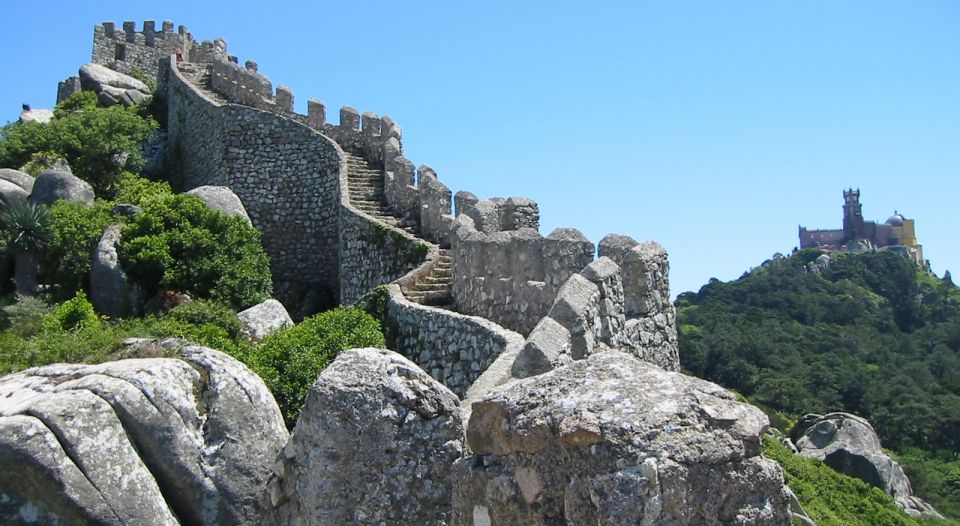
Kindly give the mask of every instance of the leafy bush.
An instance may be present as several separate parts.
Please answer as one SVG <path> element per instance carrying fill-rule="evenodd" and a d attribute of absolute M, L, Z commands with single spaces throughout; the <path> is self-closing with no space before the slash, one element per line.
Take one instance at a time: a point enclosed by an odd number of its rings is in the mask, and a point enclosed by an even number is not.
<path fill-rule="evenodd" d="M 245 308 L 260 302 L 267 298 L 272 290 L 268 258 L 261 245 L 259 232 L 240 218 L 227 216 L 210 209 L 198 198 L 181 194 L 175 195 L 152 188 L 156 193 L 138 201 L 143 210 L 132 218 L 123 230 L 119 253 L 121 264 L 131 278 L 143 286 L 149 296 L 166 288 L 187 293 L 196 298 L 205 298 L 227 303 L 236 308 Z"/>
<path fill-rule="evenodd" d="M 38 256 L 43 281 L 50 285 L 49 292 L 54 299 L 63 300 L 75 296 L 78 291 L 83 290 L 92 264 L 92 253 L 111 220 L 110 210 L 112 203 L 98 199 L 92 207 L 80 202 L 60 200 L 50 207 L 49 236 L 49 244 Z"/>
<path fill-rule="evenodd" d="M 171 310 L 165 317 L 169 320 L 201 327 L 206 325 L 210 325 L 220 328 L 232 339 L 236 339 L 243 324 L 234 311 L 224 304 L 205 300 L 194 300 Z"/>
<path fill-rule="evenodd" d="M 39 297 L 19 294 L 12 297 L 15 302 L 2 308 L 3 324 L 3 329 L 10 332 L 19 337 L 26 338 L 33 336 L 41 331 L 44 317 L 54 308 Z"/>
<path fill-rule="evenodd" d="M 299 324 L 268 336 L 261 347 L 249 358 L 248 365 L 262 377 L 278 402 L 288 427 L 292 427 L 298 419 L 302 405 L 310 388 L 320 373 L 342 350 L 361 347 L 385 347 L 385 341 L 378 322 L 372 317 L 360 309 L 352 307 L 341 307 L 305 319 Z"/>
<path fill-rule="evenodd" d="M 764 454 L 779 463 L 784 470 L 786 482 L 796 495 L 807 514 L 820 526 L 916 526 L 933 523 L 919 520 L 907 515 L 898 508 L 892 499 L 881 490 L 857 479 L 840 474 L 819 461 L 802 457 L 791 452 L 773 438 L 765 437 L 763 441 Z M 943 524 L 951 523 L 937 521 Z"/>
<path fill-rule="evenodd" d="M 75 297 L 57 306 L 43 318 L 42 324 L 44 331 L 50 332 L 65 331 L 78 331 L 84 329 L 96 328 L 100 325 L 100 321 L 90 302 L 83 291 L 77 291 Z"/>
<path fill-rule="evenodd" d="M 97 195 L 101 197 L 112 197 L 114 184 L 124 170 L 137 172 L 144 164 L 140 145 L 149 138 L 157 127 L 156 122 L 139 114 L 139 109 L 135 107 L 129 108 L 119 105 L 108 108 L 101 108 L 91 103 L 91 93 L 80 92 L 63 101 L 55 112 L 55 117 L 49 123 L 39 124 L 34 122 L 9 124 L 0 129 L 0 166 L 11 167 L 20 167 L 34 160 L 33 156 L 40 152 L 65 158 L 69 163 L 74 174 L 92 185 Z"/>

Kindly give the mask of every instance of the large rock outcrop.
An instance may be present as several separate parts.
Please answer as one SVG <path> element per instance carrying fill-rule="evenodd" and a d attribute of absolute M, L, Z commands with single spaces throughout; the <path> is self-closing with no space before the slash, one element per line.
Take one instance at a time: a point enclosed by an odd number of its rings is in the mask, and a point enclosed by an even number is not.
<path fill-rule="evenodd" d="M 98 101 L 103 106 L 110 106 L 119 103 L 129 106 L 142 102 L 150 93 L 149 87 L 141 81 L 133 77 L 119 72 L 102 65 L 93 63 L 87 63 L 79 69 L 79 82 L 82 90 L 98 93 Z"/>
<path fill-rule="evenodd" d="M 790 431 L 789 435 L 801 456 L 818 459 L 837 471 L 862 480 L 885 491 L 907 513 L 916 516 L 922 515 L 941 516 L 933 507 L 913 495 L 911 485 L 901 466 L 883 451 L 878 436 L 870 423 L 865 419 L 851 414 L 838 412 L 825 415 L 808 414 L 801 418 Z"/>
<path fill-rule="evenodd" d="M 41 172 L 36 178 L 29 198 L 32 202 L 49 206 L 61 199 L 65 200 L 78 201 L 93 204 L 95 197 L 93 189 L 90 184 L 67 171 L 62 169 L 52 169 Z"/>
<path fill-rule="evenodd" d="M 451 497 L 450 467 L 463 453 L 462 417 L 456 395 L 401 355 L 385 350 L 367 348 L 344 351 L 323 371 L 311 389 L 296 427 L 277 464 L 275 477 L 268 486 L 268 498 L 274 508 L 268 517 L 267 524 L 286 525 L 314 524 L 321 525 L 358 524 L 439 525 L 448 523 Z"/>
<path fill-rule="evenodd" d="M 117 246 L 119 244 L 122 224 L 113 224 L 106 229 L 93 252 L 90 279 L 91 302 L 97 311 L 112 318 L 128 317 L 141 311 L 143 307 L 142 291 L 138 285 L 130 280 L 120 264 Z"/>
<path fill-rule="evenodd" d="M 34 181 L 34 177 L 24 172 L 17 170 L 6 168 L 0 168 L 0 180 L 12 183 L 18 186 L 28 194 L 32 191 Z"/>
<path fill-rule="evenodd" d="M 242 311 L 236 314 L 243 324 L 240 333 L 254 341 L 261 341 L 272 332 L 294 324 L 287 311 L 281 303 L 275 299 L 269 299 Z"/>
<path fill-rule="evenodd" d="M 196 524 L 213 525 L 258 524 L 261 516 L 260 492 L 269 472 L 269 467 L 288 437 L 278 407 L 261 380 L 238 361 L 220 352 L 174 340 L 136 342 L 126 351 L 135 356 L 173 356 L 164 358 L 134 358 L 94 365 L 57 364 L 23 371 L 0 379 L 0 524 Z"/>
<path fill-rule="evenodd" d="M 541 375 L 500 386 L 473 403 L 467 436 L 473 454 L 457 462 L 454 468 L 453 524 L 752 524 L 788 524 L 790 518 L 782 471 L 776 463 L 760 456 L 760 438 L 769 421 L 759 409 L 736 401 L 733 395 L 715 384 L 662 369 L 617 351 L 599 353 Z"/>
<path fill-rule="evenodd" d="M 238 216 L 244 219 L 248 226 L 252 224 L 248 214 L 240 199 L 229 187 L 223 186 L 213 186 L 209 185 L 195 188 L 185 193 L 200 198 L 209 208 L 220 212 L 229 216 Z"/>

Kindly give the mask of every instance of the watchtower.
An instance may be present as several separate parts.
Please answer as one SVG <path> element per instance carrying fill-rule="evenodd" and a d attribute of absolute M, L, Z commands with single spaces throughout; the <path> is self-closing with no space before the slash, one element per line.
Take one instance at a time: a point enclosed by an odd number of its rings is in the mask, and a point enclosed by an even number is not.
<path fill-rule="evenodd" d="M 843 192 L 844 202 L 843 228 L 845 240 L 865 238 L 866 235 L 861 203 L 859 201 L 860 193 L 859 189 L 855 190 L 851 189 Z"/>

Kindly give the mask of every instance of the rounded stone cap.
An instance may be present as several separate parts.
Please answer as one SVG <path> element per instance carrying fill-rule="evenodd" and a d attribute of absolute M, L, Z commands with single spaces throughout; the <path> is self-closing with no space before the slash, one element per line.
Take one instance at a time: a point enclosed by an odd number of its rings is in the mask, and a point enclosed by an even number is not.
<path fill-rule="evenodd" d="M 901 214 L 894 212 L 896 213 L 886 220 L 886 223 L 893 226 L 903 226 L 905 219 Z"/>

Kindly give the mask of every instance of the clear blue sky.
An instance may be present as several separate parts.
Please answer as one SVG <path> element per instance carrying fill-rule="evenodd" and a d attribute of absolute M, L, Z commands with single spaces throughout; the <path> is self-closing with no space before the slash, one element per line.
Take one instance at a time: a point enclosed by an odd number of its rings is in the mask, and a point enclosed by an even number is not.
<path fill-rule="evenodd" d="M 917 234 L 936 272 L 960 271 L 960 237 L 956 233 L 960 192 L 960 1 L 766 1 L 563 2 L 385 2 L 377 1 L 301 3 L 235 1 L 219 3 L 97 0 L 76 2 L 10 2 L 3 7 L 4 80 L 0 84 L 0 123 L 16 119 L 22 102 L 50 108 L 58 82 L 89 60 L 94 23 L 169 19 L 187 26 L 197 39 L 226 38 L 231 53 L 258 62 L 262 73 L 293 90 L 301 112 L 308 97 L 324 100 L 333 116 L 342 104 L 389 115 L 404 128 L 406 154 L 417 164 L 429 164 L 454 192 L 464 189 L 483 197 L 521 195 L 540 202 L 543 235 L 560 226 L 577 227 L 595 243 L 611 231 L 660 242 L 670 251 L 672 293 L 698 289 L 712 277 L 729 281 L 777 252 L 788 253 L 797 245 L 797 226 L 832 228 L 841 225 L 842 188 L 860 187 L 866 219 L 883 221 L 896 210 L 917 221 Z"/>

